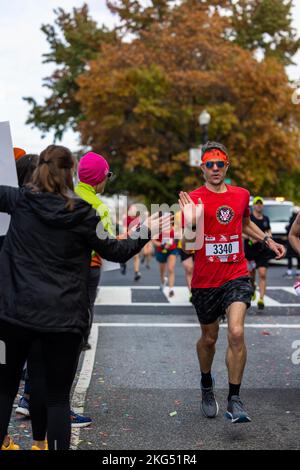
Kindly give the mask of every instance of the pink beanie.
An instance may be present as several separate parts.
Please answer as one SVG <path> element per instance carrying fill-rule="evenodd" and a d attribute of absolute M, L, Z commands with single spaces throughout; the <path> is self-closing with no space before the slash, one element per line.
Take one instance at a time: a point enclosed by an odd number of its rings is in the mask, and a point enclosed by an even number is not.
<path fill-rule="evenodd" d="M 89 152 L 80 159 L 78 169 L 78 176 L 80 181 L 90 185 L 95 186 L 103 181 L 106 177 L 109 172 L 109 165 L 105 158 L 100 155 L 93 152 Z"/>

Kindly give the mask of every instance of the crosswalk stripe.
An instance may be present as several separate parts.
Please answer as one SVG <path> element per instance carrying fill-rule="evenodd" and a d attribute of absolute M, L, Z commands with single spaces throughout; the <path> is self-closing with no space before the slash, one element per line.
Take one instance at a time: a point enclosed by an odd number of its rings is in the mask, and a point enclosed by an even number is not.
<path fill-rule="evenodd" d="M 147 322 L 139 323 L 123 323 L 113 322 L 109 323 L 105 322 L 99 323 L 94 323 L 94 326 L 98 326 L 99 328 L 108 327 L 115 327 L 136 328 L 138 327 L 143 328 L 145 327 L 152 328 L 200 328 L 199 323 L 161 323 L 163 322 L 155 323 L 145 323 Z M 243 325 L 245 328 L 260 329 L 300 329 L 300 324 L 269 324 L 267 323 L 263 324 L 253 323 Z M 227 328 L 227 324 L 220 324 L 220 328 Z"/>
<path fill-rule="evenodd" d="M 159 307 L 191 307 L 192 305 L 189 299 L 190 294 L 188 288 L 183 286 L 174 287 L 175 297 L 168 298 L 169 290 L 166 286 L 162 292 L 158 286 L 101 286 L 98 291 L 95 305 L 100 306 L 131 306 L 142 307 L 146 306 Z M 273 286 L 267 289 L 268 296 L 267 294 L 264 299 L 265 307 L 283 308 L 294 307 L 300 307 L 300 297 L 299 299 L 299 303 L 281 302 L 272 298 L 272 291 L 278 292 L 280 290 L 290 294 L 296 295 L 295 290 L 291 287 L 282 286 L 275 287 Z M 153 293 L 157 292 L 158 296 L 157 301 L 148 302 L 143 299 L 145 301 L 135 302 L 134 303 L 132 295 L 134 291 L 143 291 L 141 290 L 152 291 L 151 299 L 153 297 Z M 254 300 L 251 305 L 254 307 L 258 304 Z M 162 303 L 161 295 L 165 299 Z"/>

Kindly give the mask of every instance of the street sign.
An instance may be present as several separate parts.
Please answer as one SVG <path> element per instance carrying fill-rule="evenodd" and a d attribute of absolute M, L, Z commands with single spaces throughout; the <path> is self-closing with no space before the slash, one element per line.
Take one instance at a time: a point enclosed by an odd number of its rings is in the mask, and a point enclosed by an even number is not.
<path fill-rule="evenodd" d="M 189 150 L 189 154 L 190 166 L 195 167 L 200 167 L 201 163 L 202 153 L 202 146 L 197 147 L 199 148 L 193 148 Z"/>
<path fill-rule="evenodd" d="M 11 186 L 18 187 L 18 184 L 16 168 L 13 150 L 12 141 L 9 122 L 0 122 L 0 185 L 6 185 Z M 10 216 L 6 214 L 0 213 L 0 236 L 5 235 L 8 229 L 10 220 Z"/>

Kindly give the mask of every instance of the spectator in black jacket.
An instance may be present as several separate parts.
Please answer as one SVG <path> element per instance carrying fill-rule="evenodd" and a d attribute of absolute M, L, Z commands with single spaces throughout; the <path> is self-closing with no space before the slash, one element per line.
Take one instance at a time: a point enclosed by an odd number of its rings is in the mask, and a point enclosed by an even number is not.
<path fill-rule="evenodd" d="M 155 235 L 165 228 L 165 222 L 153 215 L 141 229 L 146 235 L 144 240 L 135 233 L 135 239 L 118 240 L 107 237 L 94 210 L 74 194 L 72 180 L 74 161 L 70 151 L 64 147 L 52 145 L 41 153 L 38 166 L 33 176 L 33 185 L 29 188 L 15 188 L 0 186 L 0 211 L 11 214 L 11 222 L 0 256 L 0 340 L 6 345 L 5 364 L 0 364 L 0 448 L 3 442 L 9 422 L 13 404 L 18 388 L 24 364 L 31 346 L 37 338 L 41 342 L 46 376 L 47 398 L 47 433 L 49 449 L 65 450 L 70 446 L 70 390 L 74 377 L 82 339 L 89 324 L 89 302 L 87 288 L 87 279 L 91 250 L 95 250 L 105 259 L 117 262 L 125 262 L 141 250 L 148 241 L 149 232 L 147 227 L 150 223 Z"/>

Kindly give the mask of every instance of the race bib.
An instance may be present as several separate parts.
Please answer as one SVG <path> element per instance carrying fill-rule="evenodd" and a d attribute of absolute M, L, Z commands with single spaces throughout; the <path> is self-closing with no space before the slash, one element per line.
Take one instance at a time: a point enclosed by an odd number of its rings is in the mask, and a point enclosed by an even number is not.
<path fill-rule="evenodd" d="M 236 262 L 239 260 L 241 249 L 241 243 L 239 235 L 220 235 L 216 236 L 205 236 L 205 253 L 206 257 L 209 262 Z"/>
<path fill-rule="evenodd" d="M 174 241 L 174 239 L 170 238 L 163 238 L 162 240 L 162 244 L 167 245 L 172 245 Z"/>

